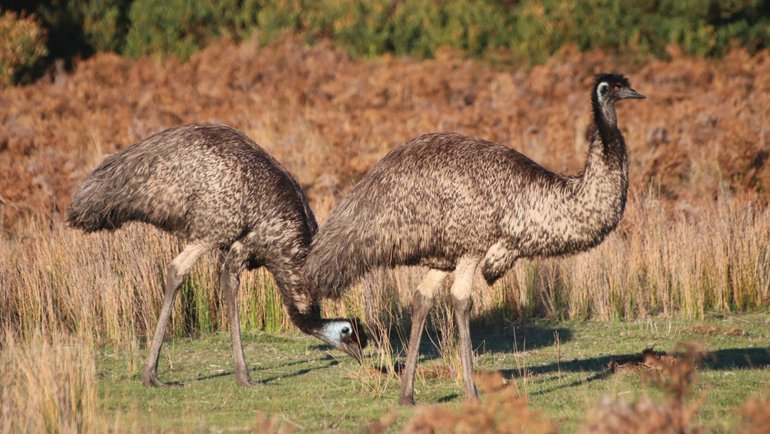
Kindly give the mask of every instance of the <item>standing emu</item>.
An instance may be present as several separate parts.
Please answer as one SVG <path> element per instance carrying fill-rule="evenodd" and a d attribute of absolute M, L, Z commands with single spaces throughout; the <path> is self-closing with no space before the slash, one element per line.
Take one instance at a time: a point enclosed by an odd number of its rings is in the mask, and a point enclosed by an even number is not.
<path fill-rule="evenodd" d="M 159 354 L 176 294 L 184 278 L 201 255 L 219 248 L 223 258 L 219 280 L 227 299 L 236 379 L 239 384 L 252 385 L 243 353 L 237 303 L 237 294 L 242 270 L 266 266 L 273 275 L 291 319 L 297 327 L 360 360 L 359 336 L 364 337 L 356 320 L 321 320 L 317 299 L 308 291 L 300 272 L 317 226 L 314 216 L 302 191 L 295 180 L 277 161 L 241 132 L 223 125 L 195 124 L 168 129 L 107 158 L 84 180 L 77 190 L 68 212 L 69 224 L 88 232 L 117 229 L 129 221 L 146 222 L 186 240 L 186 247 L 172 262 L 167 273 L 164 300 L 142 375 L 144 386 L 164 386 L 157 376 Z"/>
<path fill-rule="evenodd" d="M 469 328 L 472 282 L 478 267 L 490 286 L 520 258 L 563 255 L 586 250 L 600 243 L 616 226 L 624 210 L 627 192 L 627 152 L 623 137 L 617 126 L 615 104 L 620 99 L 645 97 L 630 87 L 628 80 L 620 74 L 601 74 L 596 77 L 591 97 L 595 127 L 585 166 L 580 176 L 568 176 L 549 171 L 520 153 L 501 145 L 452 133 L 427 134 L 400 146 L 384 157 L 333 210 L 315 238 L 305 263 L 305 273 L 311 286 L 320 296 L 339 297 L 348 286 L 369 270 L 380 266 L 422 265 L 430 268 L 416 290 L 411 307 L 412 328 L 401 388 L 400 403 L 414 404 L 414 377 L 423 327 L 435 293 L 449 272 L 454 271 L 454 282 L 451 288 L 462 364 L 466 399 L 477 399 L 477 391 L 472 379 L 472 352 Z"/>

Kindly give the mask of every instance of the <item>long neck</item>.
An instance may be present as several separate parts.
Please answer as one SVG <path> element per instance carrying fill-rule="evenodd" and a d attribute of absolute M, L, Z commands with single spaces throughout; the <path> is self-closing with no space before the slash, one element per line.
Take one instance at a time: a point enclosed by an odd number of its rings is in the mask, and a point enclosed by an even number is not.
<path fill-rule="evenodd" d="M 321 328 L 323 324 L 319 304 L 306 289 L 309 287 L 298 272 L 299 266 L 293 263 L 289 264 L 281 263 L 283 264 L 268 264 L 268 267 L 273 275 L 277 286 L 281 294 L 282 301 L 286 309 L 293 324 L 306 334 L 312 334 Z"/>
<path fill-rule="evenodd" d="M 623 137 L 617 126 L 617 120 L 614 102 L 610 101 L 603 104 L 598 103 L 595 93 L 592 102 L 594 122 L 596 131 L 590 143 L 586 163 L 581 175 L 578 179 L 576 200 L 580 202 L 575 209 L 588 210 L 595 210 L 598 224 L 605 226 L 602 230 L 611 230 L 617 223 L 624 210 L 627 194 L 628 182 L 627 178 L 628 174 L 627 151 Z"/>
<path fill-rule="evenodd" d="M 592 107 L 594 122 L 597 137 L 593 138 L 589 150 L 589 159 L 587 162 L 585 170 L 589 170 L 593 162 L 590 158 L 591 155 L 596 155 L 608 166 L 614 169 L 622 169 L 626 168 L 627 162 L 627 153 L 623 137 L 617 126 L 617 119 L 615 107 L 615 102 L 611 100 L 604 103 L 600 103 L 597 98 L 595 91 L 592 100 Z"/>
<path fill-rule="evenodd" d="M 612 103 L 601 106 L 594 98 L 593 111 L 596 130 L 590 143 L 586 163 L 580 176 L 573 178 L 572 183 L 563 203 L 562 212 L 571 216 L 572 228 L 564 233 L 565 247 L 573 246 L 576 251 L 592 247 L 602 241 L 606 235 L 616 227 L 624 211 L 627 195 L 628 182 L 627 178 L 628 172 L 626 147 L 621 133 L 617 127 L 615 109 Z"/>
<path fill-rule="evenodd" d="M 314 335 L 322 328 L 324 320 L 321 318 L 320 311 L 320 306 L 316 303 L 308 305 L 302 306 L 285 302 L 286 309 L 292 322 L 303 332 L 307 334 Z"/>

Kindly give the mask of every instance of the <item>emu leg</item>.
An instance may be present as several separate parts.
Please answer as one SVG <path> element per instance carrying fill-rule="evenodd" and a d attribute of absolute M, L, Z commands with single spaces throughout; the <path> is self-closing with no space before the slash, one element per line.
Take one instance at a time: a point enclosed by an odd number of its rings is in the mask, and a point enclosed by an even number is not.
<path fill-rule="evenodd" d="M 472 304 L 471 293 L 473 280 L 478 263 L 478 261 L 461 259 L 459 262 L 455 272 L 455 279 L 451 291 L 453 298 L 453 303 L 455 318 L 458 330 L 458 345 L 463 371 L 464 391 L 466 400 L 478 400 L 478 393 L 473 380 L 473 356 L 471 339 L 469 327 L 469 323 Z"/>
<path fill-rule="evenodd" d="M 422 333 L 427 316 L 433 304 L 433 296 L 436 290 L 439 288 L 447 273 L 439 270 L 430 269 L 415 292 L 411 308 L 411 330 L 406 361 L 402 377 L 401 391 L 399 403 L 403 405 L 414 405 L 414 379 L 416 367 L 419 355 L 419 349 Z"/>
<path fill-rule="evenodd" d="M 473 378 L 473 359 L 472 346 L 469 328 L 469 322 L 472 305 L 471 297 L 463 299 L 453 299 L 455 318 L 458 329 L 458 344 L 463 371 L 464 391 L 466 400 L 478 400 L 478 393 Z"/>
<path fill-rule="evenodd" d="M 223 265 L 220 277 L 220 286 L 226 295 L 228 308 L 229 324 L 231 335 L 231 342 L 235 368 L 236 381 L 239 385 L 248 386 L 256 385 L 250 378 L 243 350 L 237 296 L 239 288 L 240 282 L 239 274 L 243 266 L 238 254 L 241 246 L 240 243 L 236 243 L 231 250 Z"/>
<path fill-rule="evenodd" d="M 187 246 L 172 262 L 167 273 L 165 294 L 163 303 L 146 361 L 142 373 L 142 381 L 145 386 L 158 386 L 181 385 L 179 384 L 167 384 L 161 381 L 157 376 L 158 361 L 163 340 L 168 324 L 170 318 L 174 300 L 180 286 L 184 278 L 198 259 L 207 249 L 206 244 L 192 244 Z"/>

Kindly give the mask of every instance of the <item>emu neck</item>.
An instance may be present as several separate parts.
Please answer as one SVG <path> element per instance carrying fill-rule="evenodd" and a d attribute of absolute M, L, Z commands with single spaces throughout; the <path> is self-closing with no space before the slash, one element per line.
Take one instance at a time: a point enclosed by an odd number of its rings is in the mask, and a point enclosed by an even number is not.
<path fill-rule="evenodd" d="M 616 169 L 620 169 L 626 165 L 627 154 L 623 138 L 617 126 L 617 119 L 615 107 L 615 102 L 611 100 L 601 104 L 597 99 L 594 91 L 594 96 L 592 102 L 593 115 L 598 137 L 593 138 L 589 150 L 589 160 L 587 163 L 586 171 L 591 163 L 591 156 L 599 150 L 599 155 L 604 162 Z"/>
<path fill-rule="evenodd" d="M 572 244 L 579 250 L 591 247 L 602 241 L 606 235 L 616 227 L 624 211 L 627 195 L 628 179 L 627 153 L 622 135 L 617 127 L 614 104 L 602 107 L 594 103 L 594 122 L 597 130 L 590 143 L 586 163 L 581 175 L 574 180 L 572 193 L 566 202 L 567 206 L 565 212 L 569 214 L 573 225 L 570 237 L 567 237 L 567 243 Z"/>
<path fill-rule="evenodd" d="M 286 307 L 291 321 L 303 332 L 311 335 L 320 330 L 323 326 L 323 320 L 320 314 L 320 306 L 316 304 L 311 305 L 306 308 L 305 311 L 301 311 L 296 305 L 288 304 L 287 302 Z"/>

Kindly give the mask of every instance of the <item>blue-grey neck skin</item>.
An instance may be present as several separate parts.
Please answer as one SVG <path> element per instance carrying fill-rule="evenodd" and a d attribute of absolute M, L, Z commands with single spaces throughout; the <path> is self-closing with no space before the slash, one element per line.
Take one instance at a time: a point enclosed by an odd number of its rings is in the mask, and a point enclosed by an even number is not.
<path fill-rule="evenodd" d="M 379 162 L 332 211 L 314 239 L 303 269 L 313 290 L 324 296 L 338 297 L 361 276 L 374 268 L 401 265 L 423 265 L 442 270 L 452 271 L 459 258 L 469 255 L 482 258 L 481 269 L 488 282 L 492 283 L 511 267 L 517 258 L 562 255 L 586 250 L 600 243 L 618 224 L 625 206 L 628 184 L 628 169 L 626 147 L 617 125 L 615 101 L 624 97 L 640 98 L 618 74 L 598 76 L 591 96 L 596 131 L 589 147 L 585 166 L 577 177 L 554 173 L 514 150 L 498 144 L 454 133 L 426 134 L 396 148 Z M 601 80 L 610 80 L 608 90 L 615 93 L 600 102 L 596 96 Z M 627 86 L 633 93 L 617 93 L 616 81 Z"/>

